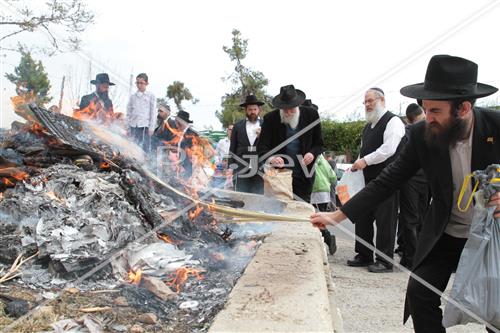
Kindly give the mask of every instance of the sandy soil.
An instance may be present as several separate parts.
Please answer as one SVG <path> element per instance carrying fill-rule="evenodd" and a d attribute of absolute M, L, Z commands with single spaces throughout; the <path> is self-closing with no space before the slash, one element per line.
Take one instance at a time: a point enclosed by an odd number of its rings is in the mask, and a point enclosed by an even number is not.
<path fill-rule="evenodd" d="M 333 279 L 335 285 L 336 301 L 342 315 L 345 332 L 413 332 L 413 327 L 410 319 L 406 325 L 402 325 L 404 298 L 408 277 L 406 273 L 396 270 L 392 273 L 386 273 L 376 274 L 368 272 L 365 268 L 356 268 L 347 266 L 346 261 L 354 256 L 354 241 L 349 239 L 337 237 L 338 250 L 334 256 L 329 256 L 329 262 Z M 446 330 L 452 333 L 479 332 L 487 332 L 482 325 L 470 324 L 466 326 L 459 326 Z M 451 289 L 451 281 L 447 290 Z"/>

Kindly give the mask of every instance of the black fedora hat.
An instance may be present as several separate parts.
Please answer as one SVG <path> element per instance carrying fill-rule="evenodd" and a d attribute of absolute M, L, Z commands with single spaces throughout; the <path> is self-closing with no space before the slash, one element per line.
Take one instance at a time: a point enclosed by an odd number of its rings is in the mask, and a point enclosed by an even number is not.
<path fill-rule="evenodd" d="M 424 82 L 403 87 L 400 91 L 402 95 L 417 99 L 436 100 L 473 99 L 487 96 L 499 91 L 495 87 L 477 82 L 478 64 L 463 58 L 446 55 L 435 55 L 430 59 L 427 69 Z"/>
<path fill-rule="evenodd" d="M 106 83 L 110 85 L 111 86 L 115 85 L 115 84 L 111 82 L 107 73 L 100 73 L 96 75 L 96 79 L 95 80 L 91 80 L 90 83 L 96 85 Z"/>
<path fill-rule="evenodd" d="M 193 121 L 188 118 L 190 118 L 190 114 L 188 112 L 181 110 L 176 114 L 176 118 L 177 117 L 188 123 L 193 123 Z"/>
<path fill-rule="evenodd" d="M 245 107 L 248 105 L 254 105 L 261 106 L 265 104 L 264 102 L 258 100 L 258 98 L 254 95 L 247 95 L 244 103 L 240 104 L 240 107 Z"/>
<path fill-rule="evenodd" d="M 320 110 L 319 109 L 317 105 L 312 103 L 311 99 L 306 99 L 302 104 L 302 106 L 304 106 L 315 110 L 316 111 Z"/>
<path fill-rule="evenodd" d="M 280 94 L 274 97 L 272 101 L 272 105 L 276 108 L 282 109 L 285 108 L 290 108 L 295 107 L 300 105 L 304 102 L 305 98 L 305 93 L 302 91 L 297 89 L 292 85 L 288 85 L 280 88 Z"/>

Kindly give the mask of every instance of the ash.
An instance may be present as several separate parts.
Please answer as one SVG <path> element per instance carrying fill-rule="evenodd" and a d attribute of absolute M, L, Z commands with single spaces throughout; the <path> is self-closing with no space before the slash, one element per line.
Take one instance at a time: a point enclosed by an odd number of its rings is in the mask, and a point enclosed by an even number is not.
<path fill-rule="evenodd" d="M 25 125 L 19 124 L 13 134 L 0 132 L 0 172 L 14 169 L 27 175 L 20 180 L 10 173 L 6 176 L 10 182 L 0 183 L 0 269 L 7 269 L 21 253 L 26 257 L 38 252 L 37 258 L 23 265 L 20 277 L 8 283 L 33 290 L 41 295 L 73 287 L 83 291 L 118 289 L 131 307 L 141 312 L 154 312 L 172 331 L 199 332 L 206 331 L 217 313 L 224 305 L 230 292 L 263 239 L 240 226 L 226 224 L 220 228 L 211 213 L 203 210 L 195 219 L 182 209 L 191 203 L 154 185 L 145 175 L 141 174 L 137 162 L 115 153 L 111 147 L 91 141 L 89 133 L 65 133 L 65 144 L 58 144 L 57 137 L 47 129 L 35 132 Z M 154 277 L 170 287 L 173 296 L 165 300 L 158 297 L 156 292 L 142 283 L 131 284 L 129 272 L 140 272 L 146 277 Z M 184 268 L 195 271 L 196 276 L 188 274 L 184 282 L 175 281 L 179 270 Z M 101 152 L 114 157 L 111 167 L 102 168 Z M 165 179 L 172 184 L 177 184 L 177 179 Z M 82 156 L 82 148 L 90 154 Z M 73 132 L 78 126 L 68 126 Z M 80 278 L 87 273 L 92 273 L 87 278 Z M 108 319 L 109 328 L 115 324 Z"/>

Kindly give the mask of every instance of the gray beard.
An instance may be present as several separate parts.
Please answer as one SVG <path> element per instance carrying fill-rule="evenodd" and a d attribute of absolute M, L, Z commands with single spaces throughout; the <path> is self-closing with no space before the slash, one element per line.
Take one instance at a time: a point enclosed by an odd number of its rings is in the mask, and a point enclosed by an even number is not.
<path fill-rule="evenodd" d="M 300 113 L 300 109 L 290 117 L 288 118 L 285 117 L 284 114 L 283 110 L 280 109 L 280 113 L 281 123 L 288 125 L 293 129 L 297 128 L 299 121 Z"/>
<path fill-rule="evenodd" d="M 384 110 L 384 108 L 379 104 L 381 103 L 377 102 L 373 111 L 369 112 L 366 112 L 365 110 L 365 117 L 366 121 L 372 124 L 373 124 L 378 121 Z"/>

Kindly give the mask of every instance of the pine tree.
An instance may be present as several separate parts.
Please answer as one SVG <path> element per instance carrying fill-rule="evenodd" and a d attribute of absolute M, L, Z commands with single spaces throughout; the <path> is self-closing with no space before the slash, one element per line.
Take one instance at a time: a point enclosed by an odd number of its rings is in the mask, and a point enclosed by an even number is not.
<path fill-rule="evenodd" d="M 262 115 L 272 110 L 269 105 L 271 97 L 267 95 L 264 89 L 269 83 L 262 72 L 253 70 L 243 65 L 242 62 L 246 57 L 248 53 L 248 40 L 242 38 L 240 31 L 234 29 L 232 32 L 233 37 L 232 39 L 233 43 L 231 47 L 223 46 L 223 51 L 229 55 L 231 61 L 236 62 L 235 68 L 233 73 L 222 80 L 231 82 L 233 85 L 233 91 L 222 97 L 222 110 L 215 113 L 225 129 L 229 125 L 234 123 L 239 120 L 245 118 L 245 112 L 239 105 L 248 95 L 252 94 L 256 95 L 258 99 L 267 103 L 262 107 L 263 111 Z"/>
<path fill-rule="evenodd" d="M 16 92 L 18 96 L 28 96 L 31 101 L 35 102 L 38 106 L 43 106 L 53 99 L 47 95 L 51 87 L 47 74 L 41 61 L 36 62 L 32 57 L 30 53 L 23 50 L 21 50 L 21 57 L 20 64 L 14 69 L 14 73 L 10 74 L 7 73 L 5 76 L 9 81 L 16 85 Z"/>

